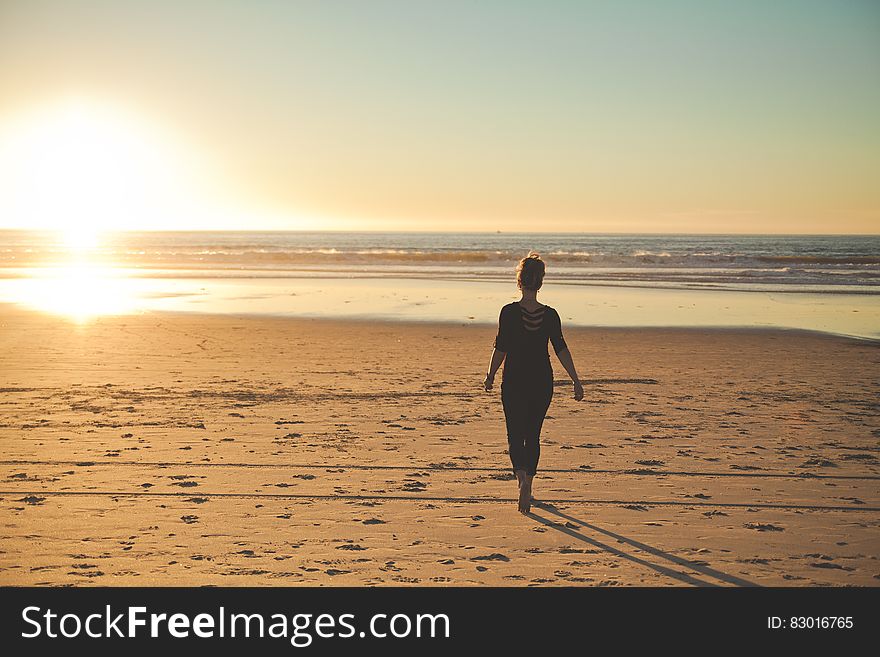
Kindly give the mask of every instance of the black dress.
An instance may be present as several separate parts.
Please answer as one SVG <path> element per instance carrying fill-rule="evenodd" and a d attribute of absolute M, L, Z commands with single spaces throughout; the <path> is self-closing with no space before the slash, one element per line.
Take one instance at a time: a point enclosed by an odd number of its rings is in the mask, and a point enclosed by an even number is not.
<path fill-rule="evenodd" d="M 514 470 L 524 470 L 530 475 L 535 475 L 540 454 L 540 430 L 553 395 L 553 376 L 547 344 L 551 341 L 557 355 L 567 348 L 562 334 L 561 320 L 557 311 L 546 305 L 533 312 L 527 311 L 517 301 L 504 306 L 500 311 L 498 332 L 494 344 L 495 349 L 506 353 L 502 378 L 501 393 L 508 437 L 510 459 Z"/>

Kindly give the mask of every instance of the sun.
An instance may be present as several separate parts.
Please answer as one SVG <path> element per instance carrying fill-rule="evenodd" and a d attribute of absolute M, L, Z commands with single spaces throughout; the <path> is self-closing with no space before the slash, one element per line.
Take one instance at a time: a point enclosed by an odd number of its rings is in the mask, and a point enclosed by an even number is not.
<path fill-rule="evenodd" d="M 78 253 L 93 251 L 100 245 L 103 231 L 96 226 L 88 226 L 80 225 L 70 227 L 64 230 L 60 231 L 60 242 L 69 252 Z"/>
<path fill-rule="evenodd" d="M 28 112 L 4 123 L 0 137 L 0 191 L 2 210 L 16 224 L 30 228 L 60 231 L 66 245 L 77 248 L 93 246 L 104 231 L 172 227 L 197 206 L 198 178 L 200 167 L 159 128 L 140 117 L 111 105 L 75 100 Z"/>
<path fill-rule="evenodd" d="M 180 230 L 242 228 L 266 214 L 241 201 L 229 182 L 186 137 L 117 104 L 80 98 L 24 110 L 15 115 L 0 115 L 0 224 L 7 227 L 52 231 L 44 236 L 52 257 L 16 286 L 15 302 L 83 322 L 97 316 L 133 312 L 141 306 L 140 281 L 119 265 L 105 233 L 119 231 Z"/>
<path fill-rule="evenodd" d="M 117 102 L 89 97 L 76 97 L 0 115 L 0 226 L 60 232 L 63 244 L 75 249 L 93 248 L 106 231 L 145 230 L 219 230 L 264 227 L 304 228 L 324 226 L 327 219 L 278 209 L 245 190 L 217 156 L 217 150 L 193 139 L 191 131 L 181 130 Z"/>
<path fill-rule="evenodd" d="M 18 301 L 30 307 L 84 321 L 94 316 L 131 312 L 138 302 L 131 279 L 98 251 L 105 233 L 111 231 L 173 227 L 184 217 L 193 216 L 199 206 L 198 163 L 153 123 L 111 104 L 73 100 L 29 110 L 11 118 L 0 116 L 0 216 L 4 223 L 29 229 L 53 231 L 45 238 L 54 249 L 55 259 L 21 282 Z"/>

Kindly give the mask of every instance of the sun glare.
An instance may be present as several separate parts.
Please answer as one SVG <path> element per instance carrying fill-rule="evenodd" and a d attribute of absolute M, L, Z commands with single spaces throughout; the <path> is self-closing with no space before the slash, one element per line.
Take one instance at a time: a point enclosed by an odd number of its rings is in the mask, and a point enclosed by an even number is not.
<path fill-rule="evenodd" d="M 178 228 L 185 220 L 205 220 L 211 213 L 205 201 L 204 169 L 195 158 L 155 125 L 114 105 L 74 99 L 0 119 L 0 215 L 8 224 L 30 229 L 50 231 L 46 238 L 57 250 L 57 258 L 20 283 L 20 304 L 80 321 L 99 315 L 132 312 L 136 302 L 130 280 L 110 263 L 100 258 L 99 248 L 104 234 L 113 230 Z"/>
<path fill-rule="evenodd" d="M 0 143 L 0 188 L 4 199 L 0 204 L 13 223 L 31 228 L 61 231 L 69 245 L 92 245 L 101 232 L 109 230 L 172 228 L 198 208 L 201 168 L 165 133 L 149 122 L 112 106 L 82 101 L 71 101 L 4 120 Z"/>
<path fill-rule="evenodd" d="M 130 286 L 130 279 L 120 275 L 116 269 L 85 262 L 73 262 L 59 267 L 42 269 L 34 275 L 24 280 L 15 288 L 19 298 L 10 300 L 32 309 L 63 316 L 82 324 L 97 316 L 129 313 L 137 309 L 138 298 Z"/>
<path fill-rule="evenodd" d="M 139 281 L 116 268 L 112 254 L 101 249 L 106 234 L 114 231 L 242 228 L 259 221 L 291 226 L 290 216 L 272 217 L 243 202 L 212 163 L 208 163 L 187 139 L 114 104 L 76 98 L 11 115 L 0 115 L 0 218 L 7 226 L 44 231 L 53 256 L 17 287 L 16 303 L 82 321 L 100 315 L 125 313 L 137 310 Z"/>
<path fill-rule="evenodd" d="M 61 242 L 67 250 L 76 253 L 88 252 L 97 248 L 100 243 L 100 238 L 101 232 L 95 228 L 89 227 L 80 227 L 61 231 L 60 236 Z"/>

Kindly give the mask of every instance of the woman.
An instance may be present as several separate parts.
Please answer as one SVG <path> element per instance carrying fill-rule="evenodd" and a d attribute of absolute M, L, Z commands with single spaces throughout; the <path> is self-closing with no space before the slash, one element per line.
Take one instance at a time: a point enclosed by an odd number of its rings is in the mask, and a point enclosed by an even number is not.
<path fill-rule="evenodd" d="M 553 376 L 548 349 L 548 341 L 552 342 L 556 355 L 574 383 L 574 400 L 581 401 L 584 393 L 569 350 L 563 338 L 560 317 L 556 310 L 537 301 L 537 292 L 541 288 L 545 272 L 545 264 L 537 253 L 531 252 L 517 266 L 517 285 L 522 293 L 522 298 L 503 307 L 500 313 L 498 330 L 484 386 L 487 391 L 492 389 L 496 372 L 504 361 L 501 394 L 507 429 L 510 460 L 518 481 L 519 491 L 518 509 L 524 514 L 530 511 L 532 482 L 535 475 L 540 453 L 539 439 L 541 428 L 553 394 Z"/>

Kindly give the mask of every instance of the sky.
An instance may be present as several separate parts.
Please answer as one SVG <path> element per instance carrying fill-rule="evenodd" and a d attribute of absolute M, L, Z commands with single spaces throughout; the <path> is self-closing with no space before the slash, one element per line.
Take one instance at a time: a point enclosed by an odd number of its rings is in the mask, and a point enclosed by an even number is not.
<path fill-rule="evenodd" d="M 880 3 L 871 1 L 754 0 L 484 1 L 163 1 L 0 0 L 0 227 L 411 230 L 751 233 L 880 233 Z"/>

